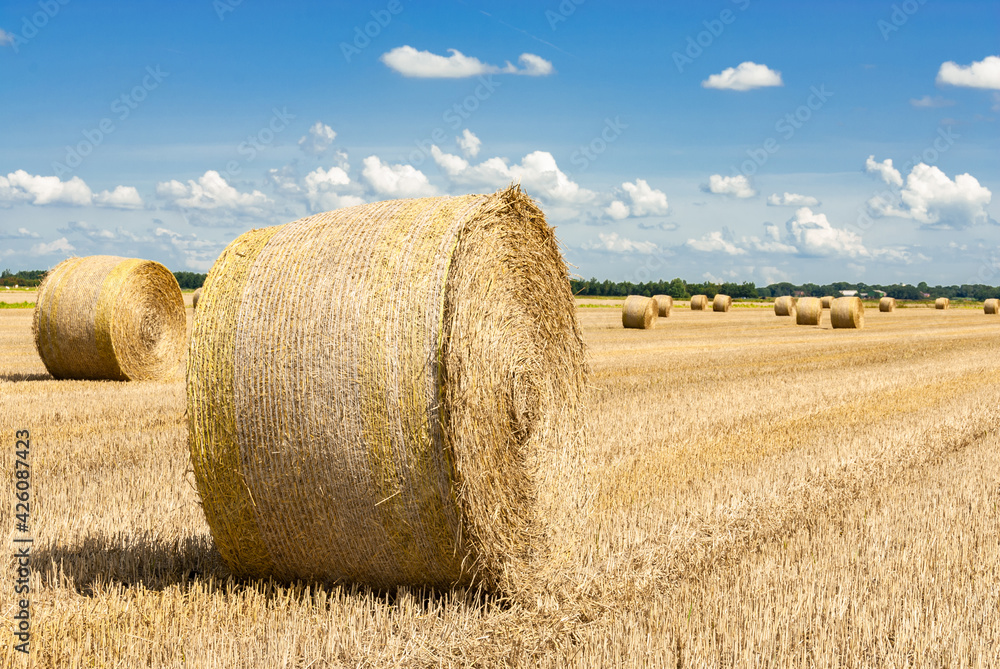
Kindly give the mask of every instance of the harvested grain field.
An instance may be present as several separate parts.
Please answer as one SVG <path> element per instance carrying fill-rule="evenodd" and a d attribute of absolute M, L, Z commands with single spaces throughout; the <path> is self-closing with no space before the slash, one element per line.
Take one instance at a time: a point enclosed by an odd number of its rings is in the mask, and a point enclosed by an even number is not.
<path fill-rule="evenodd" d="M 623 330 L 619 301 L 608 308 L 578 308 L 591 370 L 584 458 L 553 458 L 544 505 L 565 519 L 535 601 L 509 602 L 464 591 L 429 592 L 403 588 L 383 594 L 349 586 L 285 585 L 230 577 L 215 549 L 197 499 L 186 445 L 183 381 L 123 383 L 51 380 L 32 346 L 30 310 L 0 310 L 0 422 L 6 443 L 0 453 L 4 481 L 13 481 L 15 430 L 29 429 L 32 437 L 32 659 L 35 666 L 576 666 L 899 667 L 1000 665 L 1000 380 L 992 369 L 1000 327 L 980 309 L 868 311 L 864 330 L 833 330 L 828 320 L 807 328 L 775 316 L 771 307 L 734 309 L 724 317 L 678 309 L 655 330 Z M 9 549 L 0 565 L 0 667 L 19 662 L 12 644 L 14 559 Z M 0 508 L 8 548 L 14 536 L 12 485 Z"/>

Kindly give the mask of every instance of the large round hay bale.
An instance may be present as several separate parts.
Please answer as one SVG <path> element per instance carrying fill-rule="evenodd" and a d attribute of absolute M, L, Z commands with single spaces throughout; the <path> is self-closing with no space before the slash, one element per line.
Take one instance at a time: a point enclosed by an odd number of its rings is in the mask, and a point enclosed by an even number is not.
<path fill-rule="evenodd" d="M 950 302 L 949 298 L 945 297 L 938 297 L 935 302 L 935 308 L 941 310 L 949 308 Z"/>
<path fill-rule="evenodd" d="M 708 303 L 708 299 L 706 295 L 693 295 L 690 300 L 690 308 L 693 310 L 706 310 Z"/>
<path fill-rule="evenodd" d="M 540 457 L 571 442 L 585 379 L 585 358 L 568 272 L 552 229 L 535 203 L 515 186 L 495 194 L 388 201 L 352 207 L 307 217 L 283 226 L 248 232 L 230 244 L 210 270 L 195 317 L 189 352 L 187 406 L 191 458 L 205 516 L 221 556 L 235 574 L 365 584 L 375 588 L 472 585 L 489 590 L 511 590 L 545 550 L 546 524 L 539 511 Z"/>
<path fill-rule="evenodd" d="M 643 296 L 633 295 L 627 297 L 623 305 L 622 314 L 622 323 L 624 328 L 635 329 L 651 329 L 655 327 L 658 311 L 658 305 L 657 300 Z"/>
<path fill-rule="evenodd" d="M 49 373 L 57 379 L 152 380 L 168 378 L 180 371 L 186 337 L 186 317 L 182 293 L 173 274 L 161 264 L 153 261 L 112 256 L 91 256 L 67 259 L 50 271 L 39 287 L 33 321 L 33 331 L 36 348 Z"/>
<path fill-rule="evenodd" d="M 655 295 L 652 299 L 656 300 L 658 308 L 658 317 L 669 317 L 673 304 L 673 300 L 672 296 L 666 295 Z"/>
<path fill-rule="evenodd" d="M 835 298 L 832 296 L 823 296 L 821 299 L 821 304 L 822 308 L 827 309 L 831 308 L 831 306 Z"/>
<path fill-rule="evenodd" d="M 796 307 L 796 324 L 801 325 L 819 325 L 823 311 L 821 299 L 813 297 L 802 297 L 797 300 Z"/>
<path fill-rule="evenodd" d="M 713 300 L 713 312 L 728 312 L 732 304 L 732 299 L 729 295 L 717 294 Z"/>
<path fill-rule="evenodd" d="M 202 288 L 197 288 L 194 292 L 192 296 L 192 304 L 193 308 L 197 308 L 200 297 L 202 292 Z"/>
<path fill-rule="evenodd" d="M 777 316 L 795 316 L 796 312 L 796 301 L 794 297 L 790 296 L 781 296 L 776 298 L 774 304 L 774 311 Z"/>
<path fill-rule="evenodd" d="M 864 307 L 861 299 L 855 296 L 837 298 L 832 301 L 830 314 L 832 327 L 836 329 L 846 328 L 851 329 L 860 329 L 864 327 Z"/>
<path fill-rule="evenodd" d="M 984 301 L 984 314 L 996 314 L 1000 313 L 1000 299 L 992 298 Z"/>
<path fill-rule="evenodd" d="M 890 297 L 886 296 L 881 298 L 879 302 L 879 312 L 893 312 L 896 306 L 896 302 L 895 298 Z"/>

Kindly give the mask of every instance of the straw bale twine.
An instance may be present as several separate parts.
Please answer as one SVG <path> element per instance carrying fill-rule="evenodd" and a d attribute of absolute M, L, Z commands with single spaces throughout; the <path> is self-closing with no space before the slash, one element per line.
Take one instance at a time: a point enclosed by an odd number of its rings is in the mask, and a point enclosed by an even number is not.
<path fill-rule="evenodd" d="M 949 308 L 950 302 L 949 298 L 945 297 L 938 297 L 935 302 L 935 308 L 941 310 Z"/>
<path fill-rule="evenodd" d="M 690 308 L 693 310 L 706 310 L 708 303 L 708 299 L 706 295 L 693 295 L 690 300 Z"/>
<path fill-rule="evenodd" d="M 831 308 L 831 306 L 835 298 L 832 296 L 823 296 L 821 299 L 821 304 L 822 308 L 827 309 Z"/>
<path fill-rule="evenodd" d="M 837 298 L 833 300 L 830 314 L 832 327 L 835 329 L 843 328 L 854 329 L 862 329 L 864 326 L 864 307 L 861 299 L 855 296 Z"/>
<path fill-rule="evenodd" d="M 810 297 L 798 298 L 796 305 L 796 324 L 801 325 L 819 325 L 823 311 L 822 304 L 820 298 Z"/>
<path fill-rule="evenodd" d="M 732 304 L 732 299 L 729 295 L 717 294 L 713 300 L 713 312 L 728 312 Z"/>
<path fill-rule="evenodd" d="M 192 304 L 193 308 L 197 308 L 198 303 L 202 292 L 202 288 L 197 288 L 194 292 L 192 296 Z"/>
<path fill-rule="evenodd" d="M 992 298 L 985 300 L 984 305 L 984 314 L 996 314 L 1000 313 L 1000 300 Z"/>
<path fill-rule="evenodd" d="M 658 309 L 658 316 L 663 317 L 669 317 L 673 304 L 673 300 L 672 296 L 666 295 L 656 295 L 652 298 L 657 301 Z"/>
<path fill-rule="evenodd" d="M 795 316 L 796 312 L 796 302 L 794 297 L 790 296 L 781 296 L 776 298 L 774 304 L 774 311 L 777 316 Z"/>
<path fill-rule="evenodd" d="M 168 378 L 180 371 L 186 337 L 186 317 L 182 293 L 173 274 L 161 264 L 153 261 L 112 256 L 90 256 L 67 259 L 50 271 L 39 287 L 33 321 L 33 331 L 36 348 L 49 373 L 57 379 L 120 380 L 154 380 Z"/>
<path fill-rule="evenodd" d="M 658 314 L 658 301 L 654 299 L 636 295 L 627 297 L 623 305 L 622 314 L 622 323 L 624 328 L 635 329 L 651 329 L 655 327 Z"/>
<path fill-rule="evenodd" d="M 360 583 L 373 587 L 478 585 L 488 590 L 511 591 L 545 552 L 546 525 L 539 508 L 541 452 L 564 451 L 577 426 L 586 363 L 567 270 L 552 229 L 535 203 L 515 186 L 495 194 L 388 201 L 352 207 L 307 217 L 283 226 L 247 232 L 229 245 L 210 270 L 194 320 L 188 368 L 189 447 L 203 510 L 221 555 L 234 573 L 262 577 Z"/>
<path fill-rule="evenodd" d="M 881 298 L 879 302 L 879 312 L 893 312 L 896 306 L 896 302 L 895 298 L 890 297 L 886 296 Z"/>

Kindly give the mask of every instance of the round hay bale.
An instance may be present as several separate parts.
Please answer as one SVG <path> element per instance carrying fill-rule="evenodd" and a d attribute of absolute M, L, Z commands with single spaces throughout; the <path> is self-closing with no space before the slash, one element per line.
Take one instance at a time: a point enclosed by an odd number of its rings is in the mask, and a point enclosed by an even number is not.
<path fill-rule="evenodd" d="M 879 302 L 879 312 L 893 312 L 896 306 L 896 302 L 895 298 L 890 297 L 886 296 L 881 298 Z"/>
<path fill-rule="evenodd" d="M 167 378 L 179 372 L 184 352 L 187 324 L 183 297 L 174 275 L 161 264 L 153 261 L 112 256 L 91 256 L 67 259 L 49 272 L 39 287 L 33 321 L 33 331 L 36 348 L 49 373 L 57 379 L 106 380 L 154 380 Z"/>
<path fill-rule="evenodd" d="M 210 270 L 194 320 L 188 363 L 187 410 L 191 458 L 205 516 L 221 556 L 236 575 L 358 583 L 377 588 L 474 586 L 496 591 L 515 590 L 545 552 L 546 522 L 539 511 L 540 459 L 553 450 L 564 452 L 576 431 L 587 367 L 568 272 L 556 239 L 540 208 L 516 186 L 493 194 L 389 201 L 351 207 L 307 217 L 283 226 L 247 232 L 229 245 Z"/>
<path fill-rule="evenodd" d="M 790 296 L 781 296 L 776 298 L 774 304 L 774 311 L 777 316 L 795 316 L 796 312 L 796 301 L 794 297 Z"/>
<path fill-rule="evenodd" d="M 1000 299 L 991 298 L 984 301 L 984 314 L 996 314 L 1000 313 Z"/>
<path fill-rule="evenodd" d="M 669 317 L 673 304 L 673 300 L 672 296 L 666 295 L 656 295 L 652 298 L 657 301 L 658 309 L 658 317 Z"/>
<path fill-rule="evenodd" d="M 202 292 L 202 288 L 197 288 L 194 292 L 192 296 L 192 304 L 193 308 L 197 308 L 200 297 Z"/>
<path fill-rule="evenodd" d="M 835 298 L 832 296 L 823 296 L 821 299 L 821 304 L 822 308 L 827 309 L 831 308 L 831 306 Z"/>
<path fill-rule="evenodd" d="M 622 314 L 622 323 L 624 328 L 633 329 L 654 329 L 659 310 L 657 300 L 641 296 L 633 295 L 627 297 L 623 305 Z"/>
<path fill-rule="evenodd" d="M 813 297 L 802 297 L 797 300 L 796 307 L 796 324 L 801 325 L 819 325 L 823 311 L 821 299 Z"/>
<path fill-rule="evenodd" d="M 949 298 L 945 297 L 940 297 L 935 300 L 935 308 L 941 310 L 948 309 L 950 304 Z"/>
<path fill-rule="evenodd" d="M 706 295 L 693 295 L 690 300 L 690 308 L 693 310 L 706 310 L 708 303 L 708 299 Z"/>
<path fill-rule="evenodd" d="M 713 300 L 713 312 L 728 312 L 732 304 L 732 299 L 729 295 L 717 294 Z"/>
<path fill-rule="evenodd" d="M 855 296 L 837 298 L 833 300 L 830 313 L 832 328 L 837 329 L 845 328 L 852 329 L 862 329 L 864 326 L 864 307 L 861 299 Z"/>

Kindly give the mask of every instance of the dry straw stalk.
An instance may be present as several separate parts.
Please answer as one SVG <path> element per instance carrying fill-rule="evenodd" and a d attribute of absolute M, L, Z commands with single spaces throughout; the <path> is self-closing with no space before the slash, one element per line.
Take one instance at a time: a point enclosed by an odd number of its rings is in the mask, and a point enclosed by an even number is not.
<path fill-rule="evenodd" d="M 657 299 L 637 295 L 627 296 L 622 309 L 622 323 L 624 328 L 635 329 L 654 329 L 659 310 Z"/>
<path fill-rule="evenodd" d="M 861 299 L 855 296 L 837 298 L 833 300 L 830 313 L 832 327 L 835 329 L 845 328 L 850 329 L 862 329 L 864 326 L 864 307 Z"/>
<path fill-rule="evenodd" d="M 776 298 L 774 304 L 774 311 L 777 316 L 790 316 L 794 317 L 796 314 L 796 301 L 794 297 L 790 296 L 781 296 Z"/>
<path fill-rule="evenodd" d="M 657 302 L 658 310 L 658 317 L 669 317 L 673 304 L 673 300 L 672 296 L 666 295 L 656 295 L 652 298 Z"/>
<path fill-rule="evenodd" d="M 810 297 L 804 297 L 798 299 L 796 306 L 796 323 L 799 325 L 819 325 L 823 311 L 822 304 L 820 298 Z"/>
<path fill-rule="evenodd" d="M 945 297 L 938 297 L 935 302 L 935 308 L 941 310 L 949 308 L 950 302 L 949 298 Z"/>
<path fill-rule="evenodd" d="M 732 303 L 732 299 L 729 295 L 717 294 L 713 300 L 713 312 L 727 312 L 730 310 Z"/>
<path fill-rule="evenodd" d="M 244 234 L 227 247 L 209 273 L 194 320 L 188 367 L 189 447 L 203 509 L 221 555 L 234 573 L 285 580 L 349 581 L 374 587 L 478 585 L 488 590 L 512 591 L 544 551 L 545 524 L 538 511 L 538 459 L 541 449 L 568 449 L 585 379 L 585 359 L 567 271 L 553 232 L 535 203 L 515 186 L 495 194 L 388 201 L 347 208 Z"/>
<path fill-rule="evenodd" d="M 881 298 L 879 302 L 879 312 L 893 312 L 896 306 L 896 302 L 895 298 L 890 297 L 886 296 Z"/>
<path fill-rule="evenodd" d="M 706 295 L 693 295 L 690 300 L 690 308 L 693 310 L 706 310 L 708 303 L 708 299 Z"/>
<path fill-rule="evenodd" d="M 1000 313 L 1000 299 L 992 298 L 984 301 L 984 314 L 996 314 Z"/>
<path fill-rule="evenodd" d="M 39 289 L 33 320 L 33 330 L 36 348 L 49 373 L 57 379 L 152 380 L 168 378 L 179 372 L 183 357 L 186 334 L 186 318 L 183 297 L 175 277 L 162 264 L 151 261 L 110 256 L 90 256 L 65 260 L 47 274 Z"/>

